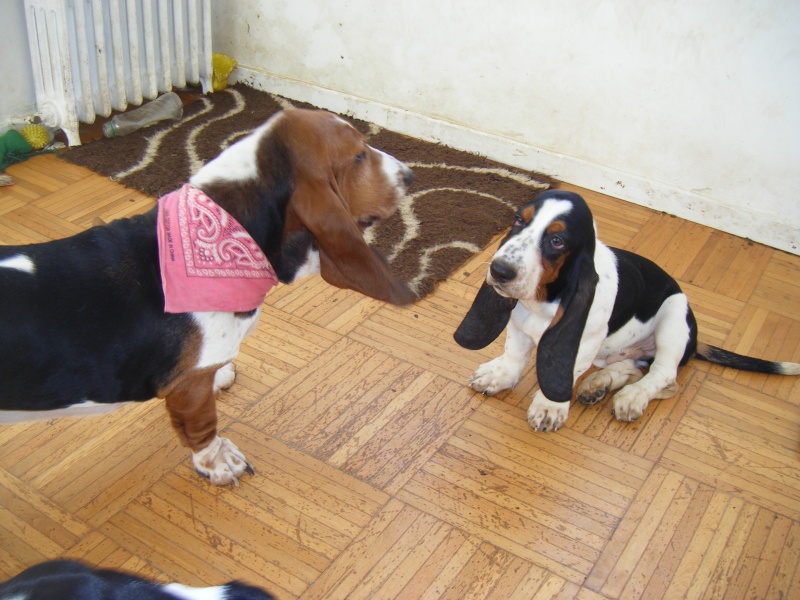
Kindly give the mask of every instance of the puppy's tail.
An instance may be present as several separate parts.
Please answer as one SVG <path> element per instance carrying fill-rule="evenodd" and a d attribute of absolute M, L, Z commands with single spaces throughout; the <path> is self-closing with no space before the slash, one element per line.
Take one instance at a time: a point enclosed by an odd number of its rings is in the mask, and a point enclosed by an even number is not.
<path fill-rule="evenodd" d="M 800 364 L 789 362 L 775 362 L 741 355 L 698 341 L 695 357 L 702 360 L 739 370 L 771 374 L 792 375 L 800 375 Z"/>

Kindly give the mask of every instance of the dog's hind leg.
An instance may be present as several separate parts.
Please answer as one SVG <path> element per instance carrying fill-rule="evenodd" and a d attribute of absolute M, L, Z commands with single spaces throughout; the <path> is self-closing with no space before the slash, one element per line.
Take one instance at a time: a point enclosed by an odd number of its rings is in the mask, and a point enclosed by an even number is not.
<path fill-rule="evenodd" d="M 242 452 L 230 441 L 217 435 L 217 419 L 214 384 L 217 370 L 205 370 L 197 372 L 177 384 L 166 397 L 166 405 L 173 426 L 184 444 L 189 447 L 193 454 L 193 462 L 198 473 L 207 478 L 215 485 L 238 484 L 238 478 L 245 472 L 253 473 L 252 468 Z"/>
<path fill-rule="evenodd" d="M 613 363 L 604 368 L 592 373 L 583 380 L 578 388 L 577 397 L 578 401 L 585 405 L 592 405 L 604 400 L 607 394 L 642 379 L 643 373 L 636 365 L 634 360 L 629 359 Z"/>
<path fill-rule="evenodd" d="M 632 421 L 641 417 L 650 400 L 670 398 L 678 391 L 678 385 L 676 379 L 679 366 L 685 353 L 690 334 L 689 326 L 687 322 L 688 300 L 684 294 L 677 294 L 670 297 L 663 303 L 656 316 L 657 321 L 654 331 L 656 353 L 648 373 L 638 381 L 625 386 L 613 397 L 613 411 L 616 418 L 623 421 Z"/>

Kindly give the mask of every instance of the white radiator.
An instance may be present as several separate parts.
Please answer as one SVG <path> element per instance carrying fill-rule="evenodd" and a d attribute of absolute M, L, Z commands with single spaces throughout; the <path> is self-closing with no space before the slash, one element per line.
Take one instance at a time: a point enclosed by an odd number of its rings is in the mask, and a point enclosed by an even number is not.
<path fill-rule="evenodd" d="M 24 0 L 38 112 L 45 126 L 63 128 L 71 145 L 79 145 L 78 122 L 92 123 L 98 115 L 108 117 L 113 110 L 122 111 L 165 92 L 191 84 L 201 84 L 204 93 L 211 91 L 212 69 L 210 0 Z"/>

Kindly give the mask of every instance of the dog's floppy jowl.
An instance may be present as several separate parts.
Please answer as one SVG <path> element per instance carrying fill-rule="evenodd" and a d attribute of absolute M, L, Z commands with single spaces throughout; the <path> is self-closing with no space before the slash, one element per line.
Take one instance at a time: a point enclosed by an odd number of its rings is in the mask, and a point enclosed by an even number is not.
<path fill-rule="evenodd" d="M 232 483 L 250 467 L 240 450 L 216 433 L 215 391 L 233 383 L 233 361 L 244 338 L 255 328 L 261 310 L 165 313 L 157 240 L 156 208 L 145 214 L 96 227 L 72 237 L 41 244 L 0 248 L 0 420 L 28 418 L 47 410 L 89 411 L 118 402 L 165 398 L 171 422 L 183 442 L 191 449 L 196 469 L 217 484 Z M 200 169 L 189 181 L 236 220 L 258 246 L 281 283 L 289 284 L 307 274 L 320 273 L 329 282 L 397 305 L 415 301 L 414 293 L 391 273 L 384 259 L 364 242 L 358 223 L 391 215 L 413 179 L 410 169 L 395 159 L 367 145 L 362 135 L 343 119 L 324 111 L 288 110 L 278 114 Z"/>

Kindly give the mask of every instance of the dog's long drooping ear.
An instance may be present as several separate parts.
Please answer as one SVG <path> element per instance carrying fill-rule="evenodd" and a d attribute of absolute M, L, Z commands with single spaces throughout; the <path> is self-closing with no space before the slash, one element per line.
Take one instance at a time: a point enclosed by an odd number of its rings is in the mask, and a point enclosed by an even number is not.
<path fill-rule="evenodd" d="M 418 299 L 415 293 L 391 272 L 384 258 L 366 243 L 360 230 L 340 196 L 334 188 L 335 182 L 319 178 L 312 181 L 303 181 L 295 190 L 287 210 L 292 211 L 316 239 L 320 257 L 320 273 L 325 281 L 339 288 L 352 289 L 370 297 L 398 305 L 410 304 Z"/>
<path fill-rule="evenodd" d="M 485 347 L 495 340 L 506 327 L 513 309 L 516 305 L 517 300 L 502 296 L 496 292 L 492 286 L 484 282 L 477 294 L 471 307 L 454 334 L 455 341 L 463 347 L 472 350 L 477 350 Z"/>
<path fill-rule="evenodd" d="M 578 351 L 599 278 L 594 266 L 594 243 L 579 254 L 570 268 L 566 285 L 562 292 L 559 309 L 551 325 L 541 337 L 537 352 L 537 377 L 542 392 L 548 400 L 559 402 L 571 401 L 574 383 L 573 375 Z"/>

